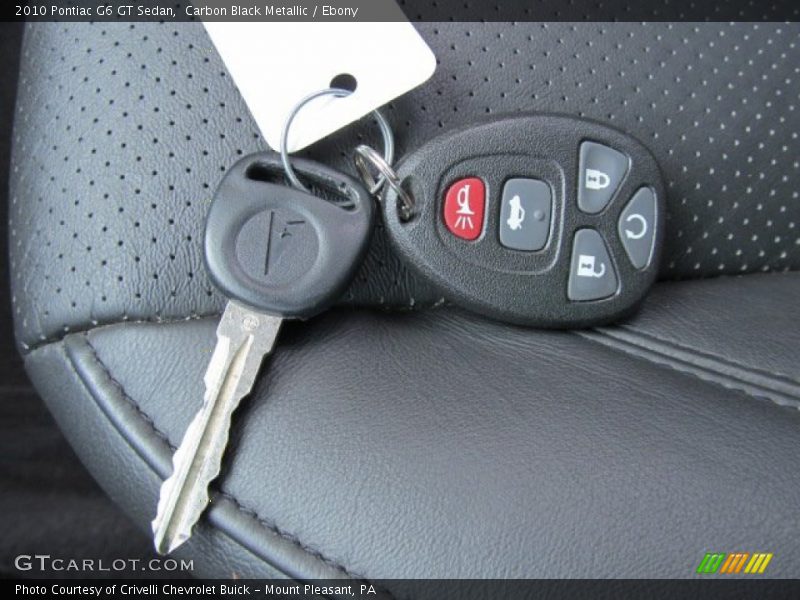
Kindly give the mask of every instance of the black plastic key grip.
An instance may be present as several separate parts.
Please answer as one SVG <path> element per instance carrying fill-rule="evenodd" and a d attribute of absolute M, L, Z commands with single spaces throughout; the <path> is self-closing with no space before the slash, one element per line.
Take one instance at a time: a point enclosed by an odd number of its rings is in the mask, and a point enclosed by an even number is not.
<path fill-rule="evenodd" d="M 374 200 L 360 184 L 348 176 L 312 161 L 295 159 L 291 162 L 299 176 L 313 192 L 308 193 L 290 186 L 285 182 L 280 157 L 277 153 L 260 153 L 244 157 L 226 173 L 215 194 L 207 217 L 204 245 L 206 265 L 212 281 L 227 296 L 262 312 L 288 318 L 309 318 L 325 309 L 342 295 L 360 265 L 367 248 L 373 227 Z"/>

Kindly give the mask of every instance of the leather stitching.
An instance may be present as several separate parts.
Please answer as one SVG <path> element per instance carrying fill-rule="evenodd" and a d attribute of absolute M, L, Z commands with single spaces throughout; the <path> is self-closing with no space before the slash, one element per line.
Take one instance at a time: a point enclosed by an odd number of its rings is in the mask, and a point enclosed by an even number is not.
<path fill-rule="evenodd" d="M 49 344 L 62 341 L 65 335 L 76 333 L 81 333 L 88 338 L 88 334 L 98 328 L 124 324 L 169 324 L 187 321 L 200 320 L 220 317 L 221 313 L 190 315 L 182 318 L 168 319 L 149 319 L 129 320 L 125 319 L 97 324 L 84 331 L 73 331 L 41 341 L 32 346 L 25 345 L 25 349 L 29 352 Z M 705 353 L 693 348 L 676 343 L 651 334 L 645 334 L 641 331 L 629 326 L 621 325 L 618 329 L 625 329 L 632 334 L 651 338 L 662 343 L 674 346 L 686 352 L 713 359 L 745 370 L 749 370 L 767 377 L 781 377 L 794 384 L 800 385 L 800 381 L 782 373 L 773 373 L 711 353 Z M 126 395 L 122 386 L 111 377 L 110 373 L 98 359 L 98 362 L 111 380 L 145 420 L 170 448 L 174 449 L 167 438 L 156 428 L 154 424 L 145 413 L 141 412 L 135 402 Z M 720 381 L 711 381 L 674 365 L 668 365 L 673 369 L 685 374 L 690 374 L 707 382 L 711 382 L 727 389 L 731 389 L 742 392 L 755 399 L 762 398 L 739 386 L 726 384 Z M 627 351 L 604 344 L 607 348 L 611 347 L 630 355 L 634 355 L 653 364 L 664 366 L 639 353 Z M 620 342 L 619 338 L 610 335 L 601 329 L 591 330 L 598 335 Z M 592 340 L 590 336 L 575 332 L 585 339 Z M 714 372 L 721 377 L 729 377 L 728 375 L 718 372 Z M 648 351 L 660 354 L 656 349 L 648 349 Z M 437 308 L 446 303 L 442 302 L 437 304 Z M 231 501 L 237 504 L 235 498 L 231 497 Z M 245 511 L 249 510 L 245 507 L 241 507 Z M 313 554 L 313 550 L 308 551 Z"/>
<path fill-rule="evenodd" d="M 219 318 L 223 312 L 217 311 L 209 313 L 196 313 L 180 317 L 170 318 L 152 317 L 141 319 L 129 319 L 125 314 L 121 318 L 104 321 L 92 321 L 75 328 L 66 328 L 57 334 L 36 341 L 30 344 L 22 342 L 20 344 L 23 356 L 44 346 L 62 341 L 67 335 L 80 333 L 85 334 L 104 327 L 125 324 L 169 324 L 213 318 Z"/>
<path fill-rule="evenodd" d="M 666 345 L 671 345 L 688 353 L 718 361 L 769 378 L 781 378 L 795 385 L 800 385 L 800 380 L 779 372 L 771 372 L 712 353 L 706 352 L 668 340 L 652 334 L 648 334 L 631 326 L 621 325 L 617 327 L 644 338 L 649 338 Z M 65 335 L 73 333 L 81 333 L 88 338 L 88 334 L 98 328 L 123 324 L 169 324 L 187 321 L 200 320 L 220 317 L 221 313 L 198 314 L 172 319 L 147 319 L 131 320 L 125 319 L 99 324 L 95 323 L 92 327 L 84 331 L 73 331 L 41 341 L 32 346 L 24 345 L 28 353 L 42 346 L 62 341 Z M 135 402 L 126 395 L 122 386 L 111 377 L 110 373 L 98 359 L 98 362 L 111 380 L 125 397 L 131 402 L 157 434 L 174 450 L 168 439 L 156 428 L 154 424 L 145 413 L 141 412 Z M 719 381 L 714 381 L 717 385 L 742 392 L 754 398 L 761 398 L 751 392 L 739 386 L 729 385 Z M 620 342 L 621 340 L 599 328 L 591 330 L 598 335 Z M 662 365 L 638 353 L 623 351 L 627 354 L 632 354 L 651 363 Z M 670 364 L 674 370 L 699 377 L 695 374 Z M 729 375 L 715 371 L 718 376 L 727 378 Z M 659 354 L 664 354 L 655 349 L 650 348 L 646 350 Z M 444 299 L 436 305 L 436 309 L 445 304 Z M 585 339 L 591 339 L 591 337 L 575 332 Z M 230 500 L 236 503 L 235 499 L 231 496 Z M 604 347 L 611 347 L 604 343 Z M 246 507 L 241 508 L 246 511 Z M 90 348 L 95 349 L 89 344 Z"/>
<path fill-rule="evenodd" d="M 709 371 L 720 379 L 713 379 L 705 378 L 689 369 L 681 368 L 677 363 L 678 359 L 662 353 L 655 349 L 636 346 L 632 343 L 615 337 L 599 329 L 595 329 L 587 332 L 575 332 L 582 338 L 600 344 L 606 348 L 632 356 L 661 368 L 669 368 L 684 375 L 691 376 L 700 380 L 726 389 L 742 393 L 750 398 L 761 402 L 765 399 L 782 408 L 800 408 L 795 405 L 782 404 L 776 400 L 774 394 L 779 393 L 765 388 L 763 395 L 759 395 L 740 385 L 728 375 L 705 366 L 691 365 L 699 370 Z M 659 362 L 643 354 L 641 349 L 664 357 L 669 363 Z M 800 400 L 800 395 L 780 392 L 793 399 Z M 621 345 L 612 345 L 596 338 L 605 338 Z M 620 347 L 624 344 L 629 348 Z M 755 387 L 759 387 L 754 384 L 749 384 Z"/>
<path fill-rule="evenodd" d="M 259 514 L 256 510 L 246 506 L 230 493 L 220 489 L 219 494 L 231 502 L 240 511 L 257 521 L 259 525 L 283 539 L 288 541 L 308 554 L 343 573 L 354 580 L 374 585 L 366 577 L 355 574 L 345 566 L 326 556 L 322 552 L 302 541 L 296 536 L 284 530 Z M 100 358 L 98 352 L 89 339 L 90 331 L 81 332 L 86 345 L 90 351 L 94 362 L 113 385 L 121 396 L 136 412 L 152 430 L 167 446 L 174 453 L 175 447 L 169 440 L 168 436 L 158 428 L 154 421 L 126 391 L 123 385 L 112 375 L 111 371 Z M 395 597 L 388 591 L 381 587 L 391 599 Z M 380 586 L 375 585 L 376 589 Z"/>
<path fill-rule="evenodd" d="M 158 428 L 152 418 L 144 412 L 136 402 L 125 390 L 122 384 L 113 376 L 111 372 L 101 360 L 96 349 L 89 341 L 89 332 L 84 332 L 82 335 L 95 363 L 115 388 L 122 398 L 130 405 L 152 430 L 156 435 L 160 439 L 169 447 L 174 450 L 166 434 Z M 72 362 L 71 356 L 69 361 Z"/>
<path fill-rule="evenodd" d="M 770 378 L 783 379 L 792 384 L 800 385 L 800 379 L 779 371 L 769 371 L 760 367 L 740 362 L 727 356 L 724 356 L 682 344 L 673 340 L 640 330 L 629 325 L 621 325 L 616 328 L 629 332 L 631 335 L 638 336 L 644 339 L 649 339 L 667 346 L 672 346 L 680 350 L 690 354 L 694 354 L 701 358 L 708 358 L 758 375 Z M 598 332 L 611 337 L 615 337 L 608 334 L 607 330 L 597 329 Z"/>

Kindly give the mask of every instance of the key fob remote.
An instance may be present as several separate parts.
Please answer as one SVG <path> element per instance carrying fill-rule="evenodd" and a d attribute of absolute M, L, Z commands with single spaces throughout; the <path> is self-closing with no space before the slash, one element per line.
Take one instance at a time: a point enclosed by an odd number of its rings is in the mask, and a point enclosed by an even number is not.
<path fill-rule="evenodd" d="M 540 115 L 509 117 L 458 130 L 432 140 L 404 159 L 396 168 L 400 183 L 416 202 L 409 219 L 398 209 L 397 193 L 387 186 L 383 204 L 384 222 L 394 247 L 410 266 L 435 285 L 447 300 L 495 319 L 526 325 L 553 328 L 587 327 L 616 320 L 634 311 L 656 278 L 664 231 L 664 186 L 655 158 L 639 141 L 615 129 L 591 121 L 563 116 Z"/>

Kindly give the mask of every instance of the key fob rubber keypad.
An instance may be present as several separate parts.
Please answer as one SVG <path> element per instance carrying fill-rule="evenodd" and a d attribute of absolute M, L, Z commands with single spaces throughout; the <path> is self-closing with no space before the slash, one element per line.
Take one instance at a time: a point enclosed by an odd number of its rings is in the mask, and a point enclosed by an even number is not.
<path fill-rule="evenodd" d="M 533 115 L 491 120 L 437 137 L 407 156 L 396 168 L 401 185 L 415 200 L 414 214 L 407 220 L 397 210 L 397 193 L 389 188 L 384 194 L 383 218 L 394 247 L 412 269 L 434 284 L 448 300 L 495 319 L 532 326 L 559 328 L 585 327 L 614 321 L 634 311 L 656 278 L 664 230 L 664 187 L 658 165 L 648 149 L 635 138 L 594 121 L 556 115 Z"/>

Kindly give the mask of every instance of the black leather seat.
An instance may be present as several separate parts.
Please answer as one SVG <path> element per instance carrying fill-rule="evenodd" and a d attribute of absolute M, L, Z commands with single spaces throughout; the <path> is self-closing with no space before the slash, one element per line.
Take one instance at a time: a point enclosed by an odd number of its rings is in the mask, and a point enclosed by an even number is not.
<path fill-rule="evenodd" d="M 800 367 L 795 357 L 800 339 L 800 182 L 798 129 L 797 24 L 426 24 L 417 25 L 441 62 L 433 79 L 387 108 L 402 153 L 447 128 L 469 123 L 487 113 L 527 110 L 570 113 L 603 121 L 639 137 L 659 159 L 669 191 L 667 244 L 660 282 L 639 315 L 619 326 L 576 332 L 539 331 L 495 323 L 450 307 L 394 258 L 379 230 L 365 266 L 338 309 L 309 322 L 289 324 L 251 397 L 237 413 L 227 460 L 212 510 L 179 555 L 194 558 L 198 574 L 216 576 L 352 577 L 369 580 L 403 577 L 690 577 L 708 551 L 773 551 L 771 576 L 793 576 L 800 566 L 797 510 Z M 239 155 L 265 148 L 247 111 L 200 25 L 36 24 L 27 28 L 16 119 L 11 216 L 12 275 L 18 340 L 32 379 L 78 453 L 109 494 L 146 530 L 154 513 L 159 483 L 170 470 L 170 455 L 202 398 L 202 375 L 214 341 L 215 321 L 224 303 L 203 273 L 201 230 L 209 196 L 222 173 Z M 308 155 L 346 170 L 357 135 L 373 128 L 353 127 L 315 146 Z"/>

